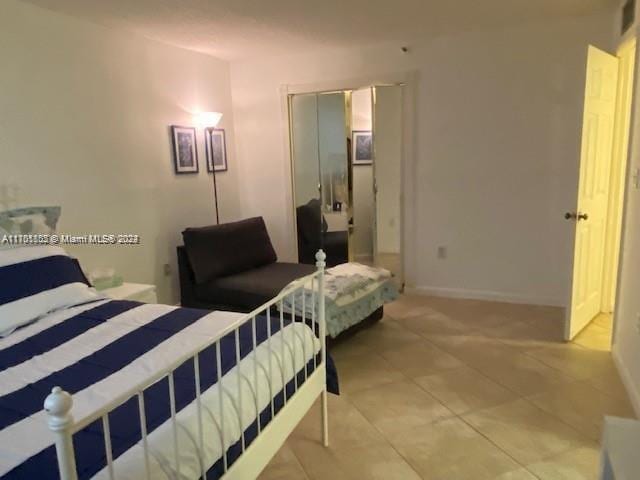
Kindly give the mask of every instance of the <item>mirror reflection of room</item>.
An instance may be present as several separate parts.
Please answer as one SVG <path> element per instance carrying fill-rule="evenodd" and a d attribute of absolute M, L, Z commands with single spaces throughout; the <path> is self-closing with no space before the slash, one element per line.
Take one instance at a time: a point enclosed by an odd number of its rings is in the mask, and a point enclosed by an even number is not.
<path fill-rule="evenodd" d="M 349 258 L 348 247 L 349 199 L 349 176 L 347 146 L 347 127 L 345 121 L 347 96 L 343 91 L 338 93 L 295 95 L 290 98 L 291 120 L 291 145 L 294 176 L 294 201 L 297 232 L 298 256 L 301 263 L 314 264 L 316 251 L 321 248 L 327 253 L 327 264 L 331 266 L 347 262 Z"/>
<path fill-rule="evenodd" d="M 370 87 L 338 92 L 290 95 L 291 141 L 297 242 L 299 262 L 313 264 L 315 251 L 322 247 L 327 253 L 329 266 L 349 261 L 386 268 L 392 272 L 399 286 L 402 287 L 401 254 L 401 192 L 402 128 L 402 85 Z"/>
<path fill-rule="evenodd" d="M 353 189 L 353 219 L 350 237 L 354 261 L 371 265 L 374 260 L 374 223 L 375 219 L 374 174 L 372 143 L 372 92 L 370 87 L 351 92 L 351 120 L 353 131 L 351 132 Z"/>

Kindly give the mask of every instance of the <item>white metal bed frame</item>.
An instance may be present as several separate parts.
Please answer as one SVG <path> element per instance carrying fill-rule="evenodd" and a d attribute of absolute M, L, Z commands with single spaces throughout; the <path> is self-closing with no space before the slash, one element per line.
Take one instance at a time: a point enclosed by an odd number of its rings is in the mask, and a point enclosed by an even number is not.
<path fill-rule="evenodd" d="M 244 480 L 256 478 L 277 452 L 298 423 L 309 410 L 317 398 L 321 397 L 321 414 L 323 445 L 328 447 L 328 424 L 326 374 L 326 335 L 324 289 L 324 273 L 326 256 L 321 249 L 316 255 L 317 271 L 295 285 L 282 291 L 279 295 L 219 332 L 215 339 L 204 346 L 189 352 L 165 369 L 157 372 L 135 387 L 119 394 L 104 408 L 76 421 L 72 414 L 72 396 L 58 387 L 54 388 L 43 404 L 48 414 L 48 426 L 54 434 L 60 480 L 78 480 L 73 442 L 73 435 L 100 418 L 103 425 L 108 474 L 110 479 L 116 479 L 109 426 L 109 413 L 137 395 L 144 456 L 146 479 L 150 478 L 150 456 L 147 439 L 145 402 L 143 392 L 158 381 L 168 377 L 175 460 L 178 471 L 180 446 L 178 439 L 173 374 L 176 369 L 187 361 L 192 360 L 194 365 L 199 442 L 198 449 L 203 453 L 204 447 L 199 362 L 199 353 L 215 344 L 217 355 L 217 382 L 222 383 L 220 363 L 220 339 L 235 331 L 236 363 L 240 362 L 239 327 L 248 322 L 253 322 L 253 348 L 256 349 L 256 316 L 263 314 L 270 318 L 272 306 L 279 306 L 281 333 L 284 319 L 283 302 L 287 296 L 295 302 L 297 292 L 305 302 L 304 285 L 310 279 L 312 283 L 312 302 L 316 304 L 314 281 L 318 282 L 318 308 L 314 309 L 310 319 L 305 318 L 305 307 L 302 308 L 302 321 L 311 320 L 312 330 L 318 327 L 320 344 L 320 362 L 316 361 L 318 356 L 312 352 L 314 371 L 307 376 L 307 361 L 304 368 L 305 381 L 299 386 L 294 362 L 294 393 L 287 397 L 286 393 L 283 407 L 262 430 L 258 414 L 258 436 L 245 448 L 245 431 L 241 432 L 242 453 L 232 465 L 228 466 L 224 437 L 224 428 L 220 429 L 224 468 L 223 479 Z M 207 467 L 201 460 L 202 478 L 206 479 Z M 267 342 L 270 346 L 272 334 L 269 320 Z M 224 419 L 224 402 L 220 401 L 220 418 Z M 242 402 L 241 388 L 238 388 L 239 404 Z M 258 387 L 259 381 L 255 377 L 254 392 Z M 236 371 L 240 381 L 240 367 Z M 270 406 L 273 410 L 273 394 Z M 293 312 L 290 317 L 295 320 Z"/>

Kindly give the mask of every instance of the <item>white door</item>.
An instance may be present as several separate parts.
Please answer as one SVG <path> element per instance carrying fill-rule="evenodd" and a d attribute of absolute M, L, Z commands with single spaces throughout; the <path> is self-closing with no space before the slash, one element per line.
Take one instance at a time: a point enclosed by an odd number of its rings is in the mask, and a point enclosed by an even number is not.
<path fill-rule="evenodd" d="M 605 239 L 610 180 L 618 72 L 618 58 L 590 46 L 588 55 L 579 182 L 577 210 L 566 214 L 567 221 L 575 222 L 575 241 L 572 294 L 571 304 L 565 334 L 567 340 L 573 339 L 591 320 L 600 313 L 602 296 L 603 264 L 605 249 Z"/>

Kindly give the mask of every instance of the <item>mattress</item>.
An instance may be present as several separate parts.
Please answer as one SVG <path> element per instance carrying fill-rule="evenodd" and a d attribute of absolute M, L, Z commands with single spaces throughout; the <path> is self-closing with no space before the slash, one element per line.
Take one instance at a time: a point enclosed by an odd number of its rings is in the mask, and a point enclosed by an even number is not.
<path fill-rule="evenodd" d="M 239 321 L 242 315 L 229 312 L 215 312 L 125 301 L 102 301 L 66 309 L 48 315 L 0 340 L 0 478 L 58 478 L 54 439 L 47 426 L 47 415 L 42 409 L 42 402 L 53 386 L 59 386 L 73 394 L 74 407 L 72 412 L 76 421 L 87 418 L 110 402 L 116 394 L 140 384 L 152 373 L 184 360 L 190 350 L 204 348 L 199 358 L 204 451 L 200 450 L 194 362 L 188 359 L 174 373 L 179 448 L 176 462 L 167 377 L 145 390 L 151 478 L 199 478 L 204 468 L 210 478 L 218 478 L 223 472 L 223 454 L 230 466 L 242 451 L 241 433 L 245 432 L 245 447 L 249 445 L 258 433 L 258 416 L 261 428 L 265 426 L 293 392 L 295 383 L 301 384 L 317 362 L 320 344 L 312 329 L 302 323 L 256 317 L 256 349 L 254 349 L 252 322 L 244 324 L 238 331 L 241 363 L 236 362 L 235 333 L 223 337 L 220 350 L 222 381 L 218 381 L 215 346 L 205 348 L 221 331 Z M 133 397 L 109 415 L 116 478 L 129 479 L 144 478 L 144 462 L 137 397 Z M 79 478 L 108 478 L 102 423 L 99 419 L 74 436 Z M 222 389 L 225 416 L 220 416 L 220 393 Z M 221 428 L 224 432 L 224 446 L 221 440 Z"/>

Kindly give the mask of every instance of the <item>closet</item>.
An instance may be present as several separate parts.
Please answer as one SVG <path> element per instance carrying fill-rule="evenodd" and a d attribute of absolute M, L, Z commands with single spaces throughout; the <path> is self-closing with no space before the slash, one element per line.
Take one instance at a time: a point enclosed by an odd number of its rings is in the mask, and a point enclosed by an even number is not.
<path fill-rule="evenodd" d="M 294 94 L 288 96 L 292 171 L 294 219 L 299 262 L 314 263 L 315 251 L 321 247 L 326 251 L 329 266 L 351 261 L 380 266 L 390 269 L 402 284 L 402 223 L 403 85 L 388 85 L 338 91 Z"/>

